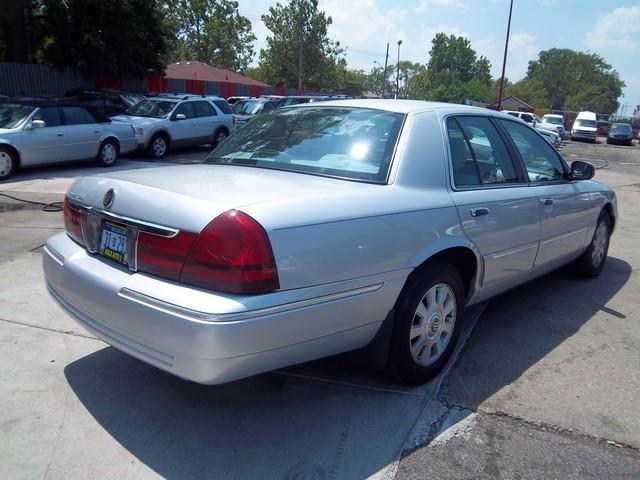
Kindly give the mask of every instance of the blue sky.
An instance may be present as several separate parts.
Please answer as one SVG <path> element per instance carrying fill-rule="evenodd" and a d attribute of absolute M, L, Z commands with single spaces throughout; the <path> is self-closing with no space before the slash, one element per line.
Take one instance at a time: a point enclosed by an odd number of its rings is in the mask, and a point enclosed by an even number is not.
<path fill-rule="evenodd" d="M 431 38 L 439 31 L 467 36 L 478 53 L 487 56 L 492 63 L 493 76 L 500 75 L 509 0 L 321 0 L 318 6 L 332 17 L 333 23 L 329 31 L 331 38 L 340 42 L 346 49 L 346 59 L 351 67 L 370 70 L 376 61 L 383 65 L 386 45 L 390 41 L 390 63 L 395 61 L 397 53 L 397 41 L 402 39 L 401 58 L 413 61 L 427 62 Z M 627 85 L 621 103 L 626 105 L 625 113 L 630 113 L 640 100 L 640 1 L 590 0 L 514 0 L 514 6 L 507 71 L 507 78 L 517 80 L 525 75 L 529 59 L 537 58 L 538 51 L 556 47 L 596 52 L 615 68 Z M 268 31 L 259 18 L 276 2 L 267 0 L 239 0 L 240 12 L 251 20 L 257 38 L 256 51 L 263 47 Z"/>

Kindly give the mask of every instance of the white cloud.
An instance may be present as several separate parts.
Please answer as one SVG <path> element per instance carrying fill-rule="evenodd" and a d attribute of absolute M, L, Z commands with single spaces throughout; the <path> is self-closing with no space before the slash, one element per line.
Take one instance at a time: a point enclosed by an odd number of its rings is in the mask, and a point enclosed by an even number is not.
<path fill-rule="evenodd" d="M 448 8 L 461 7 L 467 7 L 461 0 L 421 0 L 418 4 L 413 11 L 418 14 L 426 11 L 432 7 L 444 7 Z"/>
<path fill-rule="evenodd" d="M 628 7 L 619 7 L 599 18 L 592 30 L 586 33 L 584 42 L 587 47 L 600 50 L 609 49 L 633 50 L 638 48 L 640 39 L 640 5 Z"/>
<path fill-rule="evenodd" d="M 511 35 L 509 43 L 509 48 L 506 72 L 506 76 L 512 81 L 516 81 L 525 76 L 528 66 L 528 62 L 536 58 L 541 49 L 536 45 L 537 37 L 529 32 L 522 32 Z"/>

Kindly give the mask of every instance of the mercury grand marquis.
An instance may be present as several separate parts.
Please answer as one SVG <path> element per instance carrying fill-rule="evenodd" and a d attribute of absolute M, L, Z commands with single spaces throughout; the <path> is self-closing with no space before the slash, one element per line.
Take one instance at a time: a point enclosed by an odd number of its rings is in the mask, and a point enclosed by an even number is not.
<path fill-rule="evenodd" d="M 414 385 L 427 381 L 443 368 L 455 347 L 465 309 L 570 262 L 582 276 L 594 277 L 602 270 L 617 217 L 616 197 L 610 188 L 593 180 L 594 167 L 578 160 L 571 165 L 533 129 L 509 115 L 474 107 L 413 101 L 373 100 L 344 100 L 293 106 L 262 114 L 217 147 L 203 163 L 105 174 L 77 179 L 68 190 L 64 204 L 66 231 L 48 239 L 43 256 L 46 283 L 52 298 L 80 324 L 107 343 L 151 365 L 196 382 L 215 385 L 286 366 L 365 347 L 375 341 L 385 347 L 385 365 L 397 381 Z"/>

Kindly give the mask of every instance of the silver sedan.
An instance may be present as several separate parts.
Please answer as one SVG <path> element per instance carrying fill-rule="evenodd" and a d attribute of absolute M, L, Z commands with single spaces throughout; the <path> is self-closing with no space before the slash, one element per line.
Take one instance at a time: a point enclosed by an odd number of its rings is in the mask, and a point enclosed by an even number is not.
<path fill-rule="evenodd" d="M 385 347 L 388 369 L 399 382 L 417 384 L 431 379 L 446 363 L 458 339 L 464 309 L 571 262 L 582 276 L 597 276 L 603 268 L 617 215 L 615 194 L 606 186 L 593 180 L 594 167 L 578 160 L 570 166 L 534 129 L 508 115 L 473 107 L 412 101 L 348 100 L 288 107 L 259 116 L 213 151 L 204 163 L 80 178 L 69 189 L 65 202 L 66 231 L 49 239 L 42 256 L 48 292 L 72 317 L 104 341 L 150 364 L 184 378 L 207 384 L 223 383 L 273 369 L 363 347 L 374 341 Z"/>
<path fill-rule="evenodd" d="M 128 123 L 111 121 L 108 117 L 94 108 L 75 104 L 55 101 L 41 101 L 29 102 L 9 100 L 0 104 L 0 180 L 8 178 L 20 167 L 25 167 L 81 160 L 94 159 L 101 165 L 107 167 L 115 164 L 120 154 L 129 152 L 137 148 L 134 128 Z"/>

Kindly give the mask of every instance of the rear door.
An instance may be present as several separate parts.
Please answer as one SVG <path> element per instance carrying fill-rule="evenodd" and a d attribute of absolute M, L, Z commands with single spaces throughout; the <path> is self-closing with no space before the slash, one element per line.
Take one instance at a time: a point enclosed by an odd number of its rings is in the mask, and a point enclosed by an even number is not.
<path fill-rule="evenodd" d="M 23 141 L 21 154 L 23 165 L 33 165 L 58 162 L 65 162 L 68 158 L 68 146 L 67 127 L 65 126 L 60 108 L 56 107 L 42 107 L 35 112 L 31 120 L 41 120 L 45 122 L 45 128 L 29 128 L 23 130 Z"/>
<path fill-rule="evenodd" d="M 62 109 L 67 126 L 67 130 L 69 151 L 68 160 L 74 160 L 87 159 L 95 157 L 97 153 L 101 130 L 101 126 L 97 122 L 91 113 L 82 107 L 76 106 L 69 106 L 67 107 L 62 107 Z"/>
<path fill-rule="evenodd" d="M 450 148 L 452 192 L 464 232 L 474 243 L 480 251 L 484 265 L 483 287 L 491 286 L 514 279 L 527 273 L 532 269 L 537 252 L 540 233 L 540 211 L 537 197 L 525 180 L 521 165 L 512 158 L 516 155 L 505 143 L 501 134 L 489 118 L 484 116 L 459 116 L 447 118 L 447 128 Z"/>
<path fill-rule="evenodd" d="M 598 215 L 598 205 L 590 193 L 584 190 L 584 183 L 568 180 L 565 164 L 555 149 L 554 149 L 534 131 L 520 123 L 507 120 L 499 120 L 512 140 L 521 158 L 531 186 L 537 197 L 542 220 L 541 227 L 541 238 L 539 252 L 535 263 L 536 267 L 575 253 L 586 245 L 588 229 L 594 225 Z"/>
<path fill-rule="evenodd" d="M 195 114 L 196 131 L 197 135 L 195 141 L 196 144 L 211 143 L 215 131 L 221 123 L 221 116 L 219 116 L 216 110 L 209 101 L 202 100 L 192 102 Z"/>

